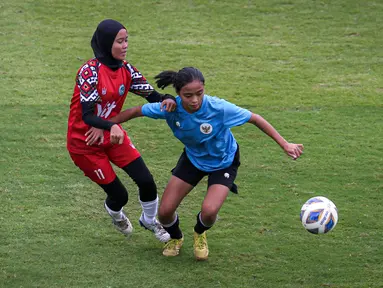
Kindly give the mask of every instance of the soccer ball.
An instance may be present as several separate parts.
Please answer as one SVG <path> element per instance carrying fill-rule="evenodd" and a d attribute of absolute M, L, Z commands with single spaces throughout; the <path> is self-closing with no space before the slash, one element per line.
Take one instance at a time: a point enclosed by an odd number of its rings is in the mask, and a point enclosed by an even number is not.
<path fill-rule="evenodd" d="M 327 233 L 333 229 L 336 225 L 338 221 L 338 212 L 336 207 L 334 203 L 325 197 L 318 196 L 309 199 L 301 208 L 300 219 L 303 225 L 308 232 L 315 234 L 322 234 Z"/>

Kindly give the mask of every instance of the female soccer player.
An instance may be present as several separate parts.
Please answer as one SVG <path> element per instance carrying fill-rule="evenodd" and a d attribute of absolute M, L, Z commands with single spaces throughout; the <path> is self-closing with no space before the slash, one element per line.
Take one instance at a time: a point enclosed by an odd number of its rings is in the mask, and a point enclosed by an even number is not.
<path fill-rule="evenodd" d="M 164 101 L 160 105 L 171 111 L 175 105 L 175 98 L 170 95 L 163 95 L 155 91 L 142 74 L 133 66 L 125 60 L 128 46 L 128 34 L 126 29 L 123 25 L 116 21 L 110 19 L 100 22 L 90 42 L 96 58 L 91 59 L 81 66 L 77 73 L 73 96 L 71 102 L 68 122 L 67 143 L 67 148 L 73 161 L 84 173 L 88 177 L 102 188 L 107 194 L 104 206 L 116 228 L 125 235 L 131 234 L 133 230 L 132 224 L 124 213 L 122 208 L 128 201 L 128 194 L 126 189 L 114 172 L 111 162 L 123 170 L 132 178 L 139 188 L 139 197 L 143 212 L 139 220 L 140 225 L 154 233 L 156 238 L 163 242 L 167 242 L 170 236 L 163 228 L 155 218 L 158 210 L 158 203 L 157 188 L 152 176 L 139 153 L 131 142 L 126 132 L 118 125 L 108 120 L 120 112 L 126 98 L 128 91 L 143 97 L 149 102 L 157 102 Z M 86 145 L 86 133 L 90 127 L 102 129 L 87 140 L 97 141 L 96 145 Z"/>
<path fill-rule="evenodd" d="M 158 103 L 154 103 L 128 109 L 113 117 L 111 121 L 121 123 L 133 118 L 144 116 L 156 119 L 165 119 L 176 137 L 185 145 L 184 151 L 181 155 L 163 194 L 159 210 L 159 220 L 172 239 L 165 244 L 163 252 L 165 256 L 177 256 L 183 243 L 183 235 L 179 227 L 179 221 L 176 210 L 183 199 L 197 184 L 204 176 L 208 175 L 208 188 L 194 228 L 194 255 L 199 260 L 207 260 L 209 252 L 206 237 L 206 231 L 211 228 L 216 220 L 218 212 L 223 204 L 230 190 L 236 194 L 237 188 L 234 182 L 240 162 L 239 148 L 230 128 L 248 122 L 255 125 L 274 140 L 294 161 L 303 153 L 303 144 L 288 143 L 267 121 L 260 116 L 219 98 L 209 96 L 204 93 L 204 77 L 198 69 L 191 67 L 186 67 L 177 72 L 171 71 L 165 71 L 156 76 L 158 87 L 163 88 L 171 84 L 179 96 L 176 97 L 177 106 L 174 112 L 163 111 Z"/>

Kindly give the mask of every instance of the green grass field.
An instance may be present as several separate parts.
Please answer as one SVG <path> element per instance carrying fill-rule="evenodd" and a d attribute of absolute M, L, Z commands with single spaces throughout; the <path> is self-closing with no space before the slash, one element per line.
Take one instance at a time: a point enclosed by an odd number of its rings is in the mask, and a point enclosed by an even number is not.
<path fill-rule="evenodd" d="M 0 78 L 2 115 L 0 123 L 0 221 L 0 287 L 321 287 L 383 287 L 383 226 L 382 222 L 383 162 L 383 1 L 374 0 L 258 0 L 215 0 L 101 1 L 3 0 L 0 4 Z M 297 161 L 291 161 L 271 139 L 250 124 L 232 129 L 241 147 L 241 166 L 237 180 L 239 195 L 231 194 L 219 214 L 219 220 L 208 234 L 210 256 L 207 262 L 196 262 L 193 257 L 192 231 L 206 187 L 206 180 L 197 186 L 180 206 L 179 211 L 185 242 L 181 255 L 171 259 L 161 256 L 161 244 L 137 224 L 140 213 L 136 187 L 124 173 L 117 172 L 130 191 L 130 201 L 125 209 L 135 225 L 135 234 L 127 240 L 113 228 L 103 208 L 104 193 L 73 165 L 66 150 L 66 125 L 75 74 L 84 61 L 93 56 L 89 43 L 97 24 L 106 17 L 121 21 L 129 30 L 128 59 L 153 83 L 153 76 L 163 70 L 194 66 L 202 71 L 206 79 L 206 92 L 228 100 L 263 116 L 288 140 L 305 145 L 305 154 Z M 140 118 L 124 125 L 154 175 L 161 195 L 182 148 L 163 121 Z M 330 234 L 317 236 L 306 232 L 299 220 L 300 207 L 308 198 L 319 195 L 326 196 L 335 202 L 339 211 L 339 224 Z M 127 99 L 125 107 L 142 104 L 146 101 L 131 94 Z"/>

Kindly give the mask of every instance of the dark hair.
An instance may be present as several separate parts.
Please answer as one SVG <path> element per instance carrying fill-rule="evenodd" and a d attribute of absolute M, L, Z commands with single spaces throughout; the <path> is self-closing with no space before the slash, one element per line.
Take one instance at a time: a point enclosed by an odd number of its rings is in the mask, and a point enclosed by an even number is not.
<path fill-rule="evenodd" d="M 203 85 L 205 82 L 204 76 L 199 69 L 192 67 L 185 67 L 177 72 L 168 70 L 169 71 L 164 71 L 155 76 L 156 82 L 158 87 L 162 89 L 172 84 L 175 89 L 177 93 L 186 85 L 196 80 L 200 80 Z"/>

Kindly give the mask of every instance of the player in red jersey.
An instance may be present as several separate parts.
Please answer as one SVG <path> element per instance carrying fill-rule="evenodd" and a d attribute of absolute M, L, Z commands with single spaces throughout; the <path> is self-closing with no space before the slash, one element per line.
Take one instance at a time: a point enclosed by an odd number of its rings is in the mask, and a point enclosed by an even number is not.
<path fill-rule="evenodd" d="M 105 209 L 112 218 L 112 222 L 119 231 L 127 235 L 131 234 L 133 230 L 132 224 L 122 210 L 128 201 L 128 192 L 115 173 L 110 163 L 112 163 L 121 168 L 132 178 L 139 188 L 139 197 L 143 212 L 139 220 L 140 225 L 153 232 L 158 240 L 165 243 L 170 239 L 169 235 L 163 228 L 156 219 L 158 203 L 157 187 L 151 174 L 140 155 L 121 126 L 108 120 L 120 112 L 129 91 L 144 98 L 149 102 L 162 102 L 163 108 L 171 112 L 176 106 L 173 96 L 161 94 L 154 90 L 143 75 L 133 66 L 125 60 L 128 44 L 128 34 L 125 26 L 114 20 L 108 19 L 99 23 L 90 43 L 96 57 L 81 66 L 77 73 L 73 96 L 71 102 L 68 122 L 67 143 L 67 148 L 73 161 L 84 173 L 88 177 L 102 188 L 107 195 L 104 205 Z M 91 126 L 100 129 L 96 136 L 97 144 L 90 146 L 86 144 L 86 133 Z"/>

